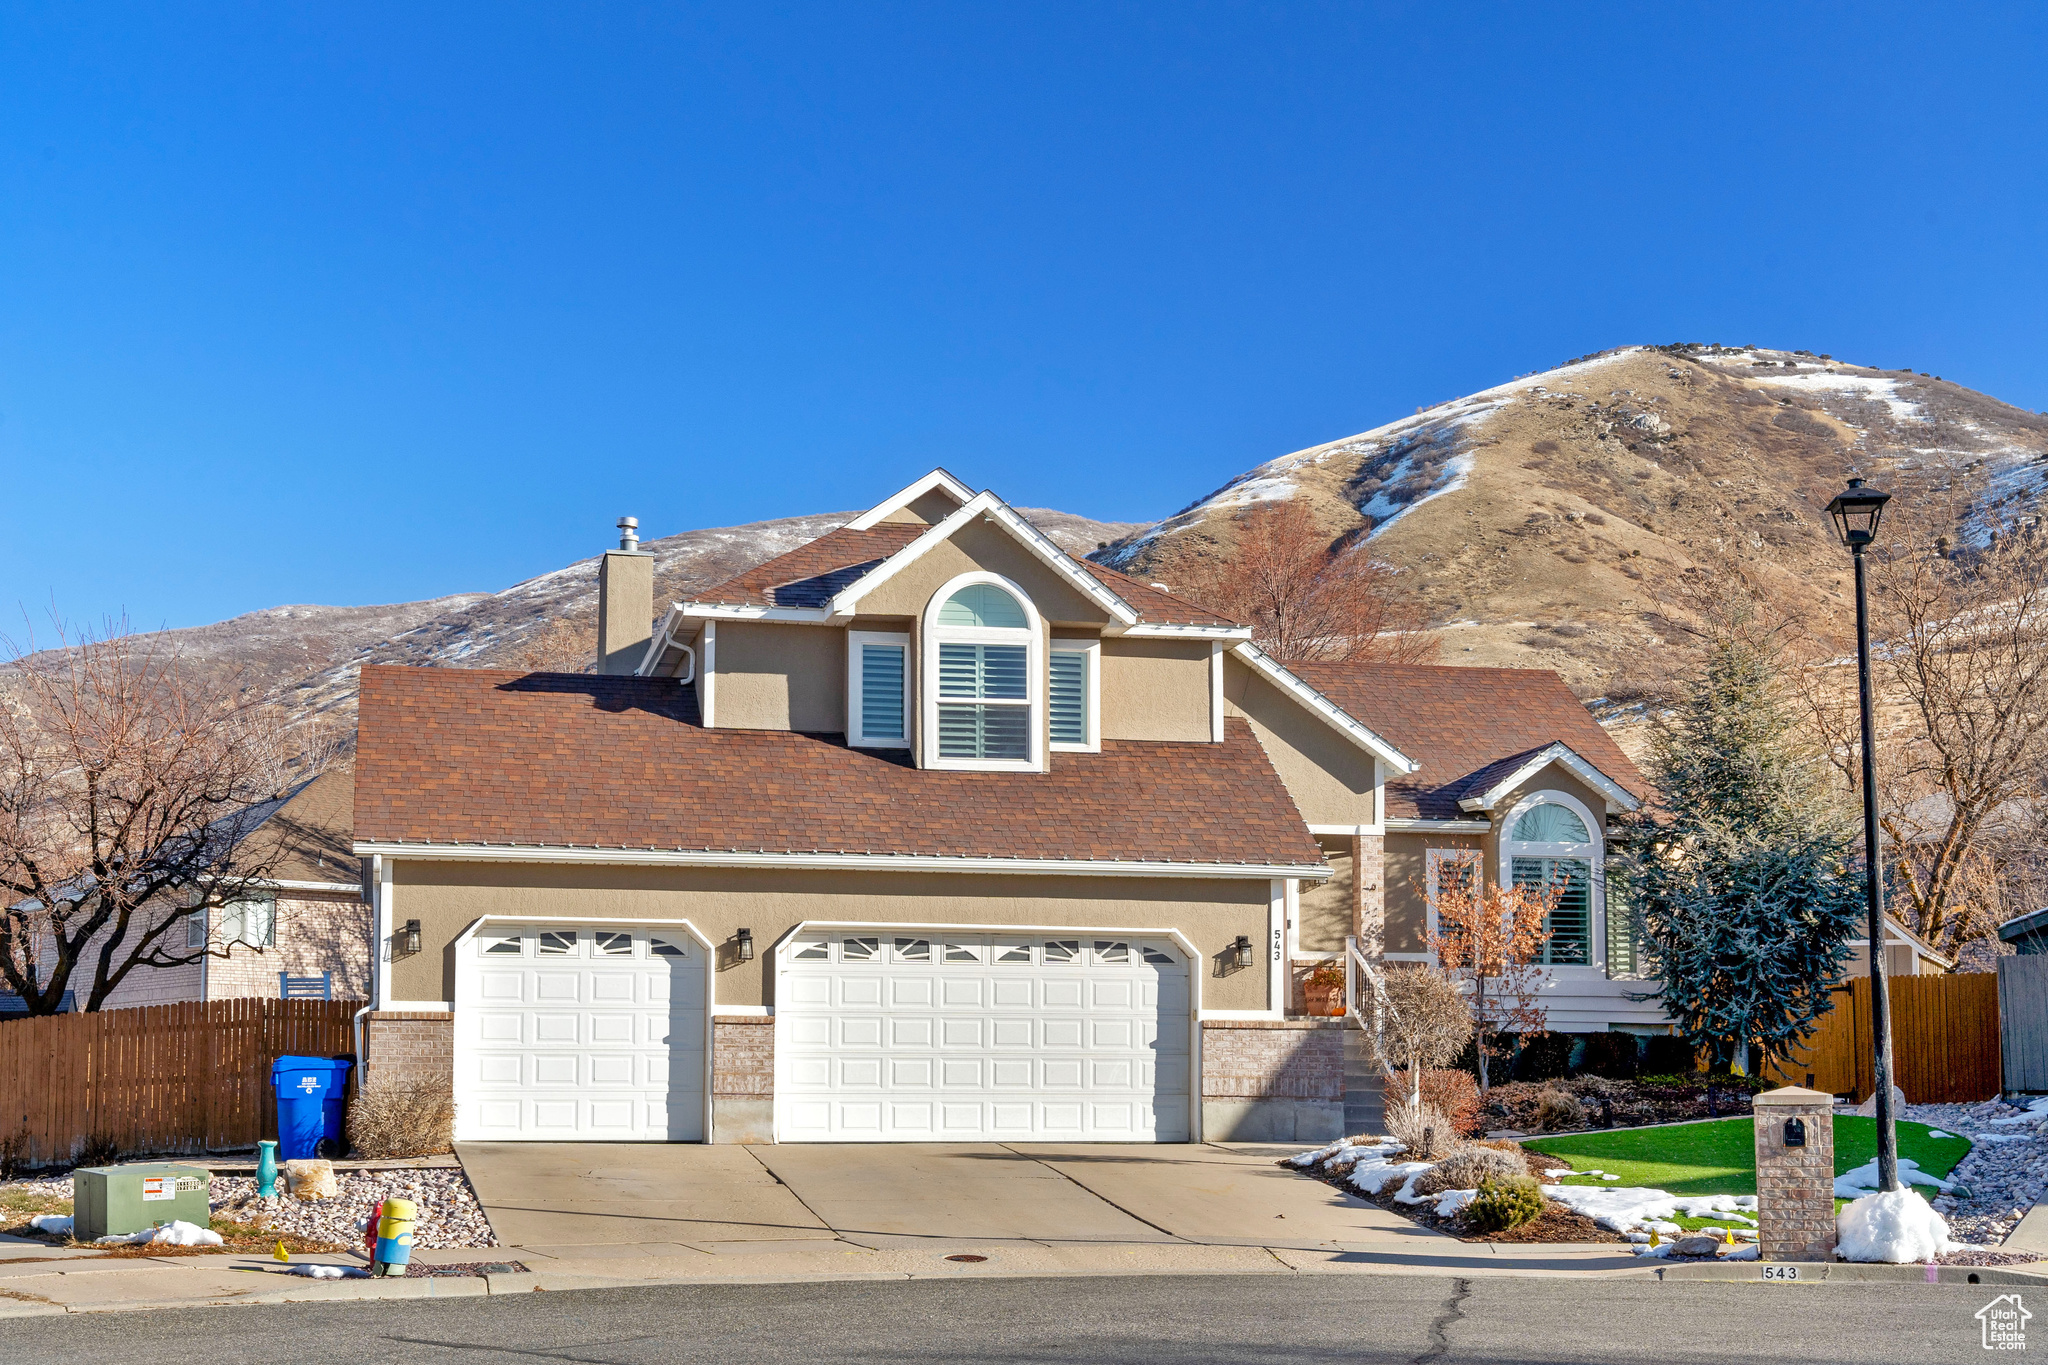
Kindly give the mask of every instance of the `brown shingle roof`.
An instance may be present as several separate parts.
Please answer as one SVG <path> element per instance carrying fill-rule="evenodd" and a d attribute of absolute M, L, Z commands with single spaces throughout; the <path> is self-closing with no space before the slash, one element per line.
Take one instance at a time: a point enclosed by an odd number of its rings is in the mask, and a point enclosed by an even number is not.
<path fill-rule="evenodd" d="M 1457 801 L 1482 789 L 1549 744 L 1562 743 L 1640 799 L 1650 792 L 1642 775 L 1556 673 L 1548 670 L 1378 664 L 1290 663 L 1288 669 L 1421 765 L 1417 772 L 1387 782 L 1387 814 L 1395 817 L 1441 819 L 1469 818 Z"/>
<path fill-rule="evenodd" d="M 818 606 L 922 534 L 929 527 L 905 523 L 881 523 L 863 531 L 842 527 L 750 569 L 725 582 L 692 595 L 692 600 L 709 604 L 773 606 Z"/>
<path fill-rule="evenodd" d="M 858 853 L 1321 866 L 1319 851 L 1266 755 L 1243 721 L 1229 722 L 1224 743 L 1104 742 L 1101 754 L 1054 754 L 1049 774 L 922 771 L 895 757 L 848 749 L 837 735 L 701 728 L 689 689 L 657 679 L 374 666 L 363 668 L 355 796 L 355 832 L 358 840 L 737 851 Z"/>
<path fill-rule="evenodd" d="M 931 528 L 912 523 L 880 523 L 866 530 L 839 528 L 715 586 L 693 594 L 691 600 L 707 604 L 800 607 L 819 607 Z M 1131 605 L 1147 623 L 1225 626 L 1239 624 L 1229 618 L 1109 568 L 1083 560 L 1073 562 Z"/>

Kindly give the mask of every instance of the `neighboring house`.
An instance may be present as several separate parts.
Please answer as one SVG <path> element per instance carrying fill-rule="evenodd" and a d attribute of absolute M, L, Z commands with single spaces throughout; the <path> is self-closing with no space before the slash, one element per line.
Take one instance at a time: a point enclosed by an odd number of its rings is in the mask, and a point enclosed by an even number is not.
<path fill-rule="evenodd" d="M 2013 918 L 2001 926 L 1999 932 L 2000 938 L 2013 945 L 2014 951 L 2020 954 L 2035 954 L 2048 953 L 2048 907 Z"/>
<path fill-rule="evenodd" d="M 600 565 L 599 676 L 370 666 L 362 674 L 353 847 L 369 862 L 379 954 L 363 1064 L 369 1086 L 453 1085 L 461 1139 L 797 1141 L 1324 1139 L 1343 1131 L 1345 1024 L 1290 1016 L 1300 976 L 1356 936 L 1373 952 L 1419 952 L 1427 898 L 1413 890 L 1450 849 L 1477 849 L 1486 877 L 1556 877 L 1572 884 L 1553 976 L 1561 1027 L 1591 1029 L 1654 1019 L 1605 976 L 1605 820 L 1641 801 L 1642 779 L 1552 674 L 1369 665 L 1279 666 L 1251 645 L 1245 627 L 1149 584 L 1070 557 L 990 493 L 975 494 L 941 470 L 820 539 L 668 609 L 652 633 L 652 561 L 629 538 Z"/>
<path fill-rule="evenodd" d="M 1943 954 L 1921 936 L 1906 927 L 1887 912 L 1883 917 L 1886 952 L 1885 971 L 1892 976 L 1945 974 L 1956 969 L 1956 958 Z M 1869 940 L 1867 932 L 1848 941 L 1851 950 L 1844 973 L 1844 979 L 1869 975 Z"/>
<path fill-rule="evenodd" d="M 111 1009 L 189 1001 L 281 997 L 290 977 L 294 994 L 335 999 L 367 999 L 370 981 L 370 914 L 362 895 L 360 866 L 352 850 L 353 774 L 343 768 L 325 773 L 261 809 L 242 837 L 251 859 L 277 859 L 258 896 L 191 916 L 170 946 L 173 952 L 195 951 L 204 946 L 227 947 L 226 957 L 206 954 L 179 966 L 134 968 L 101 1006 Z M 91 964 L 83 962 L 74 974 L 74 994 L 82 1000 L 90 984 Z"/>

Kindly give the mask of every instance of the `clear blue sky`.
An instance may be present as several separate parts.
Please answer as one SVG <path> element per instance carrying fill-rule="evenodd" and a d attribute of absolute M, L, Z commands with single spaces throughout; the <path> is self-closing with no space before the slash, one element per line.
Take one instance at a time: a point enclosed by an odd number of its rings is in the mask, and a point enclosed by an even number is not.
<path fill-rule="evenodd" d="M 938 462 L 1012 500 L 1122 520 L 1163 516 L 1249 465 L 1592 350 L 1635 341 L 1756 342 L 1935 372 L 2034 409 L 2048 408 L 2048 9 L 2040 5 L 986 5 L 20 5 L 0 20 L 0 462 L 9 515 L 0 543 L 0 607 L 86 620 L 125 610 L 138 626 L 195 624 L 278 602 L 367 603 L 499 587 L 601 549 L 625 510 L 650 534 L 865 504 Z"/>

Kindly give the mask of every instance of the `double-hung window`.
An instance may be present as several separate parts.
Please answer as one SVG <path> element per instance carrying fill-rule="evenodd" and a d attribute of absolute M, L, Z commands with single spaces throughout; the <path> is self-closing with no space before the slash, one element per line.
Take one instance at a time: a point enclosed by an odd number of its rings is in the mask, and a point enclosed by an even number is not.
<path fill-rule="evenodd" d="M 909 636 L 902 634 L 849 631 L 848 742 L 852 747 L 900 748 L 909 746 L 908 670 L 909 666 Z"/>
<path fill-rule="evenodd" d="M 981 581 L 964 584 L 944 597 L 927 617 L 927 663 L 929 733 L 926 762 L 936 766 L 1027 768 L 1036 765 L 1039 747 L 1037 705 L 1044 686 L 1036 675 L 1041 653 L 1036 623 L 1020 599 L 998 583 Z"/>

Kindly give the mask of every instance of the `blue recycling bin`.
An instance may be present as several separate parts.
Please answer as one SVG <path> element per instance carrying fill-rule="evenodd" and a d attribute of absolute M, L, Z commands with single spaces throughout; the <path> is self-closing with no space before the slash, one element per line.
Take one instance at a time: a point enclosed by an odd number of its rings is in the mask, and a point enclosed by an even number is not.
<path fill-rule="evenodd" d="M 279 1159 L 335 1158 L 344 1154 L 343 1113 L 345 1075 L 352 1065 L 350 1060 L 297 1056 L 280 1056 L 273 1062 L 272 1081 L 277 1100 Z"/>

